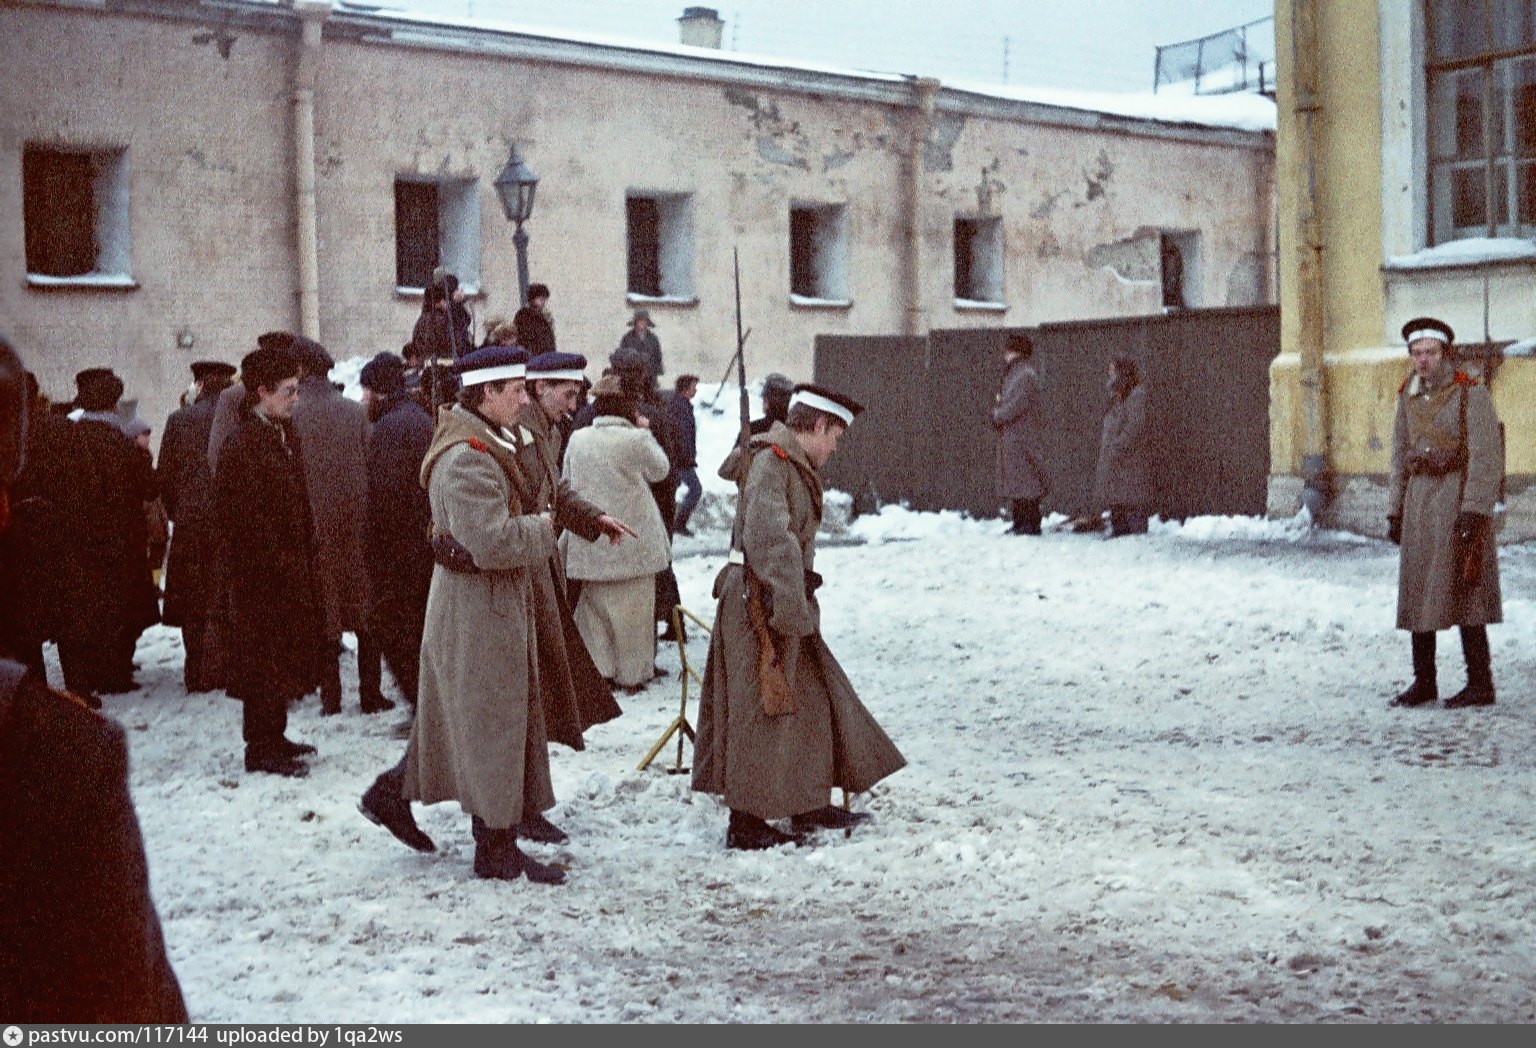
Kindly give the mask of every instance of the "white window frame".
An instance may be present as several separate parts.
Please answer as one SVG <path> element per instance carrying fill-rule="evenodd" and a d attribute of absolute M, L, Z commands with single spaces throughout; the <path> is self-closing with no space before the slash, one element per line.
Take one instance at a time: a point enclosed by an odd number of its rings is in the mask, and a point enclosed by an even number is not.
<path fill-rule="evenodd" d="M 954 303 L 957 308 L 996 308 L 1006 306 L 1004 282 L 1005 258 L 1002 219 L 997 215 L 956 215 L 952 227 L 952 257 L 954 268 Z M 969 265 L 970 283 L 968 288 L 960 288 L 962 226 L 971 226 L 972 232 L 965 242 L 970 251 Z"/>
<path fill-rule="evenodd" d="M 694 216 L 694 194 L 686 192 L 628 189 L 626 193 L 626 298 L 632 303 L 693 303 L 697 301 L 694 280 L 695 233 Z M 652 295 L 628 286 L 629 261 L 636 246 L 630 242 L 627 224 L 628 200 L 645 199 L 655 202 L 658 218 L 657 241 L 660 294 Z"/>
<path fill-rule="evenodd" d="M 789 225 L 787 240 L 790 258 L 790 300 L 794 305 L 811 306 L 844 307 L 851 305 L 848 268 L 849 260 L 849 240 L 848 207 L 841 203 L 792 201 L 789 210 Z M 807 213 L 814 217 L 810 248 L 813 287 L 809 295 L 794 288 L 795 213 Z"/>
<path fill-rule="evenodd" d="M 436 186 L 438 214 L 438 238 L 437 253 L 440 266 L 457 277 L 460 289 L 470 295 L 478 294 L 481 286 L 481 211 L 479 181 L 473 178 L 437 177 L 412 174 L 397 174 L 393 183 L 408 182 Z M 409 294 L 424 293 L 425 287 L 397 286 L 397 292 Z M 396 269 L 398 273 L 398 238 L 396 244 Z"/>
<path fill-rule="evenodd" d="M 57 154 L 71 154 L 88 156 L 94 169 L 91 178 L 91 192 L 93 203 L 94 264 L 91 270 L 82 274 L 63 275 L 27 272 L 27 284 L 34 287 L 138 287 L 131 270 L 132 255 L 130 178 L 126 147 L 97 148 L 43 143 L 29 143 L 25 149 Z M 23 195 L 28 191 L 24 183 Z"/>

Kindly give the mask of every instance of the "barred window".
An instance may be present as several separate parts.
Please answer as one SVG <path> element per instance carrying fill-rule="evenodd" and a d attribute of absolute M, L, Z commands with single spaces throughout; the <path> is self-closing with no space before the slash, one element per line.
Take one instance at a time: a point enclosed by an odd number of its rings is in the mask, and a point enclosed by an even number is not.
<path fill-rule="evenodd" d="M 1478 236 L 1536 236 L 1536 4 L 1530 0 L 1426 0 L 1426 70 L 1430 117 L 1427 132 L 1430 161 L 1430 236 L 1433 243 Z"/>

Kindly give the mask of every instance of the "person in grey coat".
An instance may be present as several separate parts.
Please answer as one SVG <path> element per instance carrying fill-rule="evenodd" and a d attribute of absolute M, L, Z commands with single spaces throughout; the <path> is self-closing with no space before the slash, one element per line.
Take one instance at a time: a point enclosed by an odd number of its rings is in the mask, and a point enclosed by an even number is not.
<path fill-rule="evenodd" d="M 1502 622 L 1502 601 L 1492 516 L 1504 469 L 1498 421 L 1488 387 L 1455 367 L 1454 334 L 1450 326 L 1430 316 L 1412 319 L 1402 328 L 1414 369 L 1399 391 L 1394 425 L 1388 537 L 1400 546 L 1397 628 L 1411 632 L 1414 682 L 1390 703 L 1398 707 L 1418 707 L 1438 701 L 1435 655 L 1437 630 L 1458 626 L 1467 675 L 1467 686 L 1444 702 L 1447 708 L 1486 706 L 1495 702 L 1487 624 Z"/>
<path fill-rule="evenodd" d="M 328 378 L 335 361 L 322 345 L 302 336 L 295 336 L 293 348 L 304 368 L 299 400 L 293 411 L 293 424 L 302 441 L 304 474 L 314 524 L 316 573 L 323 604 L 327 649 L 322 663 L 321 713 L 328 716 L 341 713 L 340 659 L 343 633 L 355 633 L 364 656 L 373 647 L 367 632 L 367 618 L 371 603 L 365 555 L 368 516 L 367 463 L 369 424 L 367 409 L 338 390 Z M 383 697 L 375 680 L 370 691 L 359 694 L 362 713 L 375 713 L 392 708 L 393 704 Z"/>
<path fill-rule="evenodd" d="M 1032 362 L 1033 350 L 1032 339 L 1022 331 L 1008 335 L 1004 352 L 1006 370 L 991 413 L 991 422 L 998 435 L 996 483 L 998 496 L 1009 501 L 1012 521 L 1007 533 L 1017 535 L 1039 535 L 1041 531 L 1041 501 L 1050 490 L 1048 473 L 1045 467 L 1041 435 L 1042 412 L 1040 377 Z"/>
<path fill-rule="evenodd" d="M 1150 438 L 1147 414 L 1148 397 L 1135 358 L 1115 353 L 1109 364 L 1108 386 L 1110 397 L 1103 421 L 1096 473 L 1097 502 L 1109 512 L 1108 538 L 1146 533 L 1148 529 L 1148 509 L 1153 497 Z"/>

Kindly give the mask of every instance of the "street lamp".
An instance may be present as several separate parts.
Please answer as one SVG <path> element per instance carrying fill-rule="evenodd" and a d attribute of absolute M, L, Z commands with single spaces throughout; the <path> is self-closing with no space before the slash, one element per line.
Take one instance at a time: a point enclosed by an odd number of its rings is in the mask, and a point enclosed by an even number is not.
<path fill-rule="evenodd" d="M 517 253 L 520 305 L 527 306 L 529 279 L 527 256 L 528 235 L 522 227 L 531 214 L 538 177 L 522 162 L 516 143 L 511 146 L 509 161 L 493 183 L 508 220 L 515 224 L 514 243 Z"/>

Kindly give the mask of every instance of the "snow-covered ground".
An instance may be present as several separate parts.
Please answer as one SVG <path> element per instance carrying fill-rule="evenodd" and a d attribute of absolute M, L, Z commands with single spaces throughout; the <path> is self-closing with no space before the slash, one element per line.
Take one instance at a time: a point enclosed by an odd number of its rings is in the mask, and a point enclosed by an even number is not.
<path fill-rule="evenodd" d="M 1050 530 L 1040 538 L 1005 537 L 1002 523 L 890 508 L 854 522 L 818 555 L 826 639 L 910 765 L 852 803 L 874 822 L 806 848 L 735 854 L 724 849 L 725 809 L 689 790 L 674 738 L 643 772 L 637 766 L 683 708 L 678 647 L 664 645 L 657 660 L 669 675 L 624 703 L 624 716 L 591 732 L 586 752 L 552 749 L 558 823 L 572 834 L 569 845 L 527 847 L 569 871 L 564 887 L 476 880 L 467 818 L 452 804 L 415 810 L 440 852 L 412 853 L 356 812 L 357 797 L 402 751 L 399 713 L 361 716 L 349 658 L 345 715 L 322 719 L 313 697 L 294 710 L 290 734 L 320 747 L 306 781 L 243 773 L 237 704 L 220 695 L 184 695 L 177 633 L 157 626 L 140 643 L 142 693 L 104 700 L 132 739 L 134 789 L 169 947 L 195 1022 L 1528 1022 L 1536 1020 L 1536 734 L 1531 698 L 1536 551 L 1504 549 L 1506 623 L 1491 629 L 1499 705 L 1482 710 L 1388 709 L 1408 675 L 1408 638 L 1393 629 L 1397 556 L 1390 545 L 1286 522 L 1204 518 L 1117 540 Z M 714 615 L 708 589 L 726 554 L 727 492 L 713 476 L 694 539 L 678 539 L 676 567 L 685 606 L 707 623 Z M 699 409 L 705 475 L 730 443 L 735 422 Z M 1459 646 L 1441 634 L 1441 691 L 1462 686 Z M 701 671 L 708 637 L 691 622 L 686 657 Z"/>

